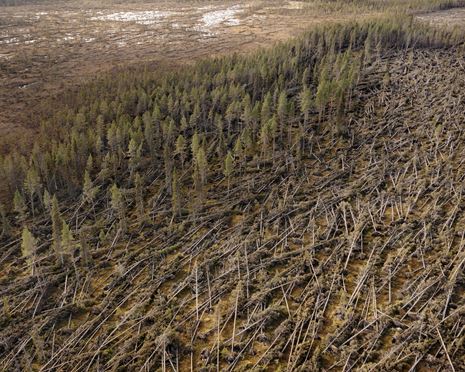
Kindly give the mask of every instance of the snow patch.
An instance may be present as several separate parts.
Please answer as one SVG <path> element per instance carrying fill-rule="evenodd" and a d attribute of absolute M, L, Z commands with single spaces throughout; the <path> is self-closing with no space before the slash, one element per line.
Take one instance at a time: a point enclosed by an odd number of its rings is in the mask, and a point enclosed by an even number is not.
<path fill-rule="evenodd" d="M 300 1 L 289 1 L 288 3 L 284 8 L 292 10 L 299 10 L 304 8 L 305 4 L 304 2 Z"/>
<path fill-rule="evenodd" d="M 202 19 L 205 28 L 210 28 L 215 27 L 220 25 L 224 23 L 228 25 L 237 25 L 241 22 L 235 17 L 238 13 L 242 12 L 241 5 L 236 5 L 231 7 L 224 10 L 213 11 L 205 14 Z"/>
<path fill-rule="evenodd" d="M 19 39 L 16 37 L 11 37 L 13 38 L 9 38 L 1 40 L 0 39 L 0 44 L 11 44 L 19 42 Z"/>
<path fill-rule="evenodd" d="M 120 12 L 97 16 L 91 17 L 91 20 L 104 21 L 130 22 L 134 22 L 139 24 L 148 25 L 154 24 L 158 22 L 162 19 L 175 14 L 174 12 L 165 11 L 136 11 L 132 12 Z"/>
<path fill-rule="evenodd" d="M 240 20 L 235 16 L 244 11 L 241 5 L 235 5 L 226 9 L 220 10 L 216 10 L 205 13 L 202 17 L 201 22 L 194 29 L 203 33 L 208 36 L 213 36 L 216 34 L 212 30 L 222 25 L 235 26 L 240 24 Z M 201 10 L 206 8 L 200 8 Z"/>

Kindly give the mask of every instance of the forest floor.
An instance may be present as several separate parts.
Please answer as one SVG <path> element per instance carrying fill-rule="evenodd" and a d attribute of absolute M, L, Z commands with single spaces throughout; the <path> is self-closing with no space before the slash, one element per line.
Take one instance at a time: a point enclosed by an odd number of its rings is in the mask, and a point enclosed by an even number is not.
<path fill-rule="evenodd" d="M 251 1 L 191 1 L 181 2 L 166 0 L 155 3 L 105 4 L 94 2 L 85 2 L 7 7 L 0 8 L 0 136 L 4 138 L 22 128 L 29 129 L 38 124 L 38 114 L 44 111 L 44 100 L 59 95 L 65 89 L 71 88 L 100 74 L 124 66 L 156 65 L 161 61 L 173 64 L 189 62 L 200 58 L 234 52 L 246 52 L 298 34 L 312 24 L 324 21 L 347 19 L 347 14 L 334 15 L 326 14 L 315 4 L 296 1 L 257 0 Z"/>

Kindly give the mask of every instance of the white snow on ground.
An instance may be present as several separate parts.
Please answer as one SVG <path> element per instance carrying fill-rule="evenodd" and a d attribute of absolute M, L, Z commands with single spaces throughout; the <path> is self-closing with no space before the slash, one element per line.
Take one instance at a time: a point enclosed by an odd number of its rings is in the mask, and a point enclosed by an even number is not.
<path fill-rule="evenodd" d="M 10 44 L 19 42 L 19 39 L 15 37 L 11 37 L 13 38 L 1 39 L 0 40 L 0 44 Z"/>
<path fill-rule="evenodd" d="M 301 1 L 289 1 L 288 4 L 283 7 L 287 9 L 294 10 L 303 9 L 305 5 L 305 3 Z"/>
<path fill-rule="evenodd" d="M 236 16 L 243 11 L 242 6 L 240 5 L 236 5 L 223 10 L 217 10 L 208 12 L 203 15 L 201 21 L 195 28 L 195 30 L 200 31 L 206 34 L 211 35 L 215 35 L 211 30 L 223 24 L 231 26 L 238 25 L 240 24 L 240 20 Z"/>
<path fill-rule="evenodd" d="M 202 20 L 205 28 L 211 28 L 220 25 L 224 23 L 228 25 L 238 25 L 240 22 L 235 16 L 242 11 L 241 6 L 237 5 L 231 7 L 224 10 L 220 10 L 214 11 L 204 14 Z"/>
<path fill-rule="evenodd" d="M 91 17 L 91 20 L 106 21 L 131 22 L 135 22 L 139 24 L 147 25 L 154 24 L 158 22 L 162 19 L 175 14 L 174 12 L 164 11 L 136 11 L 132 12 L 120 12 L 97 16 Z"/>

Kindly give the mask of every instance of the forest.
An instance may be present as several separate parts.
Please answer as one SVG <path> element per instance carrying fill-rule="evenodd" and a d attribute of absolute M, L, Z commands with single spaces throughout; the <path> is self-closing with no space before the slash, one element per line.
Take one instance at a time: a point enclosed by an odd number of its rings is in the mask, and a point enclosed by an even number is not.
<path fill-rule="evenodd" d="M 441 28 L 418 21 L 405 9 L 393 16 L 387 13 L 372 19 L 324 24 L 313 27 L 298 37 L 247 53 L 204 59 L 188 65 L 154 70 L 134 68 L 103 75 L 61 96 L 61 105 L 41 120 L 34 142 L 0 155 L 0 368 L 6 371 L 106 370 L 293 371 L 369 371 L 462 370 L 465 363 L 465 261 L 464 144 L 464 34 L 461 29 Z M 381 6 L 378 1 L 359 0 L 342 6 L 403 9 L 399 2 Z M 462 6 L 461 2 L 418 2 L 410 7 L 434 6 L 435 10 Z"/>

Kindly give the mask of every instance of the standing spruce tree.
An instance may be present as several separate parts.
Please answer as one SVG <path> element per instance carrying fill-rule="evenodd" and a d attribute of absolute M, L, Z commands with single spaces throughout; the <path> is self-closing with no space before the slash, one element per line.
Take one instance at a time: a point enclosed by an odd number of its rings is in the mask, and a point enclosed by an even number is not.
<path fill-rule="evenodd" d="M 311 91 L 308 87 L 304 87 L 304 88 L 300 94 L 300 104 L 301 112 L 304 116 L 304 126 L 307 126 L 310 112 L 311 111 L 312 103 L 312 95 Z"/>
<path fill-rule="evenodd" d="M 173 218 L 181 215 L 181 190 L 178 177 L 177 174 L 176 169 L 174 169 L 172 177 L 172 208 Z"/>
<path fill-rule="evenodd" d="M 22 224 L 25 220 L 27 215 L 27 208 L 24 201 L 23 197 L 20 192 L 17 189 L 14 194 L 13 204 L 14 210 L 14 212 L 18 214 L 18 219 Z"/>
<path fill-rule="evenodd" d="M 83 203 L 88 204 L 93 210 L 94 208 L 94 202 L 98 189 L 98 187 L 94 187 L 90 177 L 89 172 L 90 171 L 86 170 L 84 176 L 83 188 L 82 193 L 82 199 Z"/>
<path fill-rule="evenodd" d="M 52 233 L 52 246 L 56 256 L 57 262 L 59 264 L 64 267 L 64 260 L 62 246 L 61 242 L 62 220 L 59 210 L 58 200 L 55 194 L 52 199 L 51 206 Z"/>
<path fill-rule="evenodd" d="M 143 220 L 145 215 L 144 206 L 143 184 L 143 182 L 142 178 L 139 173 L 136 173 L 135 177 L 134 182 L 136 209 L 138 218 L 142 221 Z"/>
<path fill-rule="evenodd" d="M 186 141 L 183 135 L 181 133 L 177 138 L 176 143 L 175 154 L 179 156 L 181 164 L 181 168 L 182 170 L 184 166 L 185 156 Z"/>
<path fill-rule="evenodd" d="M 282 91 L 279 96 L 278 103 L 277 113 L 279 121 L 280 134 L 280 138 L 282 142 L 283 141 L 284 131 L 288 114 L 288 102 L 287 95 L 285 91 Z"/>
<path fill-rule="evenodd" d="M 79 237 L 79 241 L 81 256 L 81 263 L 83 267 L 85 267 L 89 268 L 89 267 L 92 263 L 92 256 L 89 249 L 89 243 L 88 245 L 89 236 L 89 229 L 87 228 L 81 228 Z"/>
<path fill-rule="evenodd" d="M 11 226 L 4 207 L 2 203 L 0 203 L 0 224 L 1 228 L 0 233 L 0 238 L 9 238 L 11 235 Z"/>
<path fill-rule="evenodd" d="M 120 189 L 118 188 L 116 184 L 113 184 L 110 191 L 111 195 L 111 206 L 119 222 L 119 228 L 124 235 L 127 229 L 126 216 L 126 208 L 122 193 Z"/>
<path fill-rule="evenodd" d="M 27 191 L 31 205 L 31 210 L 33 217 L 35 214 L 35 206 L 34 201 L 36 194 L 38 194 L 40 190 L 40 179 L 37 173 L 33 167 L 30 167 L 26 175 L 26 177 L 24 183 L 24 189 Z"/>
<path fill-rule="evenodd" d="M 36 269 L 35 265 L 36 255 L 37 246 L 36 241 L 32 234 L 27 227 L 23 228 L 22 236 L 21 251 L 22 255 L 26 260 L 28 264 L 31 268 L 31 274 L 33 277 L 36 273 Z"/>
<path fill-rule="evenodd" d="M 272 97 L 270 92 L 268 92 L 265 97 L 262 104 L 261 109 L 260 117 L 262 125 L 266 124 L 271 117 L 272 107 Z"/>
<path fill-rule="evenodd" d="M 315 103 L 318 108 L 319 114 L 319 123 L 321 123 L 322 118 L 325 112 L 326 105 L 328 104 L 330 97 L 331 84 L 327 77 L 325 73 L 322 73 L 318 87 L 315 99 Z"/>
<path fill-rule="evenodd" d="M 206 185 L 207 182 L 208 164 L 204 148 L 200 147 L 197 152 L 196 157 L 196 163 L 198 167 L 200 177 L 201 185 L 202 187 Z"/>
<path fill-rule="evenodd" d="M 141 146 L 137 144 L 136 139 L 132 138 L 129 143 L 128 148 L 128 155 L 129 159 L 128 162 L 128 166 L 130 173 L 130 178 L 132 178 L 135 171 L 136 171 L 139 166 L 141 155 L 141 150 L 142 150 Z"/>
<path fill-rule="evenodd" d="M 224 168 L 224 174 L 227 180 L 227 190 L 229 196 L 229 194 L 231 177 L 233 173 L 234 159 L 230 150 L 228 152 L 225 159 Z"/>
<path fill-rule="evenodd" d="M 195 131 L 192 138 L 191 148 L 193 160 L 196 157 L 200 146 L 200 139 L 198 134 L 197 131 Z"/>
<path fill-rule="evenodd" d="M 44 188 L 44 191 L 42 199 L 43 201 L 44 210 L 48 213 L 50 213 L 51 209 L 51 204 L 52 200 L 50 194 L 46 188 Z"/>

